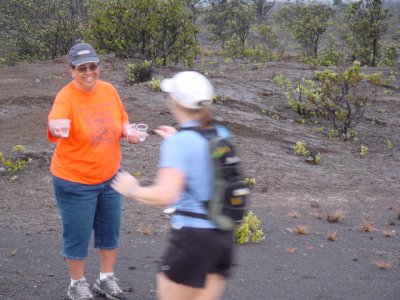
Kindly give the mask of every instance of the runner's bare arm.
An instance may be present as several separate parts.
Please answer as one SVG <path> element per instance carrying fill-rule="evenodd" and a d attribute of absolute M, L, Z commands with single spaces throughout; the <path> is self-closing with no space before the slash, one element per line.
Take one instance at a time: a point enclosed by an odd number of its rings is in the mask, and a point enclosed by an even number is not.
<path fill-rule="evenodd" d="M 112 187 L 117 191 L 126 197 L 132 198 L 144 203 L 152 205 L 166 206 L 172 204 L 177 201 L 179 195 L 183 190 L 185 181 L 184 174 L 179 170 L 171 168 L 161 168 L 158 173 L 154 185 L 146 187 L 141 187 L 138 182 L 133 176 L 126 172 L 122 172 L 117 175 L 112 184 Z"/>

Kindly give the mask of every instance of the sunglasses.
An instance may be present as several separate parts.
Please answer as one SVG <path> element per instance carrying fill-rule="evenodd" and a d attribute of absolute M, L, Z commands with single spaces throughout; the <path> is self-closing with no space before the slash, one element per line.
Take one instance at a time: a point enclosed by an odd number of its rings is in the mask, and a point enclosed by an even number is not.
<path fill-rule="evenodd" d="M 85 73 L 89 70 L 92 71 L 92 72 L 97 70 L 99 65 L 100 64 L 92 64 L 88 66 L 82 66 L 74 67 L 74 69 L 75 69 L 80 73 Z"/>

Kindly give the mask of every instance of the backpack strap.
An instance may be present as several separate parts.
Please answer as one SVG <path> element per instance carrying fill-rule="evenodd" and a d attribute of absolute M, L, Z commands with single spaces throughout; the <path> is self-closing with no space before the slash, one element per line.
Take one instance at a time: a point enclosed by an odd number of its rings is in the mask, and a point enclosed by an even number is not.
<path fill-rule="evenodd" d="M 217 136 L 217 129 L 214 127 L 212 127 L 204 129 L 197 127 L 182 127 L 178 129 L 178 131 L 182 131 L 189 130 L 194 131 L 198 133 L 203 136 L 203 137 L 209 141 L 213 137 Z M 177 209 L 174 213 L 175 215 L 179 215 L 186 216 L 199 219 L 209 220 L 207 214 L 198 213 L 187 211 Z M 208 200 L 204 202 L 204 204 L 207 209 Z M 187 186 L 185 188 L 187 192 L 191 192 L 190 191 Z"/>
<path fill-rule="evenodd" d="M 180 131 L 184 131 L 188 130 L 197 132 L 198 133 L 208 140 L 218 135 L 217 133 L 217 129 L 213 126 L 214 127 L 207 128 L 191 127 L 182 127 L 177 130 Z"/>
<path fill-rule="evenodd" d="M 207 220 L 209 219 L 206 214 L 204 214 L 192 212 L 181 210 L 176 210 L 174 213 L 175 215 L 179 215 L 186 216 L 194 218 Z"/>

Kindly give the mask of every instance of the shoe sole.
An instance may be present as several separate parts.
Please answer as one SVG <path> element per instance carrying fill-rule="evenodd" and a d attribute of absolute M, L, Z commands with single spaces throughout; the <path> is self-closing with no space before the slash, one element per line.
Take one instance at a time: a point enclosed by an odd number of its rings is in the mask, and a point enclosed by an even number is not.
<path fill-rule="evenodd" d="M 66 297 L 65 298 L 65 299 L 70 300 L 74 300 L 74 299 L 70 294 L 68 290 Z M 88 299 L 94 299 L 94 297 L 90 298 Z"/>
<path fill-rule="evenodd" d="M 96 282 L 93 287 L 93 293 L 101 296 L 105 296 L 107 298 L 105 299 L 116 300 L 122 300 L 119 298 L 117 298 L 113 296 L 108 294 L 101 289 L 97 284 Z"/>

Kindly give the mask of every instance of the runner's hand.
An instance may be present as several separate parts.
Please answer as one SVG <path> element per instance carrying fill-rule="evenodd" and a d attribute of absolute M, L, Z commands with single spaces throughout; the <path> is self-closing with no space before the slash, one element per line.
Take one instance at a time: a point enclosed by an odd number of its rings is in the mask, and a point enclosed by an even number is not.
<path fill-rule="evenodd" d="M 134 198 L 134 192 L 139 186 L 139 184 L 136 178 L 135 178 L 127 172 L 123 171 L 118 173 L 117 174 L 111 184 L 112 188 L 124 196 L 132 198 Z"/>
<path fill-rule="evenodd" d="M 177 130 L 173 127 L 164 125 L 162 125 L 155 129 L 154 132 L 159 135 L 163 138 L 165 139 L 175 134 L 176 134 Z"/>

